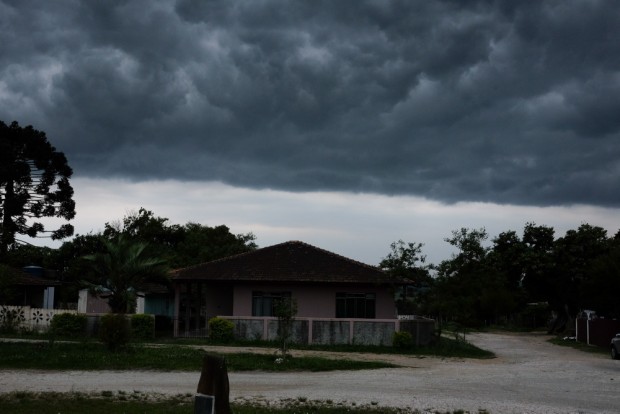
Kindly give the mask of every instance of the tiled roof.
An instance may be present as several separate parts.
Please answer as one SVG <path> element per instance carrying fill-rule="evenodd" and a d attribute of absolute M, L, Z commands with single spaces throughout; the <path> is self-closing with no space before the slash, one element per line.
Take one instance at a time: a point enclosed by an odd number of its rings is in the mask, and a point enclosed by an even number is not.
<path fill-rule="evenodd" d="M 298 241 L 290 241 L 280 244 L 271 246 L 190 267 L 177 270 L 172 273 L 172 279 L 177 281 L 188 280 L 220 281 L 222 280 L 241 281 L 288 282 L 352 283 L 385 283 L 396 282 L 380 269 Z"/>
<path fill-rule="evenodd" d="M 20 272 L 12 285 L 21 286 L 60 286 L 62 283 L 56 280 L 51 280 L 39 277 L 29 274 L 25 272 Z"/>

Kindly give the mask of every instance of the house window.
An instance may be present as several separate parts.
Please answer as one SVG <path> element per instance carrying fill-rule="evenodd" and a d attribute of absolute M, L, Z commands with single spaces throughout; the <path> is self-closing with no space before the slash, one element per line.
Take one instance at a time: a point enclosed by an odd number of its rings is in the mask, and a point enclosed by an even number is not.
<path fill-rule="evenodd" d="M 285 298 L 291 298 L 291 292 L 274 292 L 252 291 L 252 316 L 274 316 L 274 311 L 275 307 L 280 299 Z"/>
<path fill-rule="evenodd" d="M 336 318 L 366 318 L 371 319 L 375 318 L 375 309 L 376 295 L 373 293 L 336 293 Z"/>

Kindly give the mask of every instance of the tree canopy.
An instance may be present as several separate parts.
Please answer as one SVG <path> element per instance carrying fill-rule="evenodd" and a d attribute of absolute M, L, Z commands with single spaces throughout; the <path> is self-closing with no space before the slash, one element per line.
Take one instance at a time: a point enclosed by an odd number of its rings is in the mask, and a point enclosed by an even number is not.
<path fill-rule="evenodd" d="M 7 125 L 0 120 L 0 256 L 4 255 L 17 241 L 15 235 L 20 234 L 32 237 L 50 237 L 55 240 L 65 238 L 73 234 L 73 227 L 69 224 L 65 224 L 54 230 L 46 230 L 39 219 L 43 217 L 53 217 L 71 220 L 75 215 L 75 203 L 73 199 L 73 190 L 69 182 L 72 172 L 64 154 L 56 150 L 48 141 L 44 132 L 36 130 L 31 126 L 22 127 L 16 122 Z"/>
<path fill-rule="evenodd" d="M 488 237 L 486 230 L 462 228 L 454 231 L 445 241 L 457 248 L 457 252 L 437 265 L 430 265 L 434 273 L 428 294 L 415 299 L 422 301 L 415 306 L 419 312 L 468 325 L 504 323 L 534 327 L 545 323 L 552 311 L 565 322 L 583 309 L 592 309 L 602 316 L 620 318 L 620 308 L 614 288 L 620 284 L 620 232 L 612 238 L 607 237 L 606 231 L 600 227 L 583 224 L 576 230 L 568 230 L 564 236 L 556 239 L 554 228 L 526 222 L 521 238 L 513 229 L 503 232 L 493 239 L 491 247 L 485 247 L 484 242 Z M 379 265 L 385 270 L 398 269 L 406 263 L 406 244 L 400 241 L 391 245 L 391 253 Z M 414 251 L 415 244 L 409 243 L 410 251 Z M 384 266 L 393 262 L 399 265 Z"/>
<path fill-rule="evenodd" d="M 128 239 L 148 243 L 155 254 L 165 259 L 171 267 L 176 268 L 185 267 L 256 249 L 255 236 L 251 233 L 235 235 L 231 233 L 229 228 L 224 225 L 211 227 L 189 221 L 186 225 L 169 224 L 167 218 L 157 216 L 150 210 L 141 208 L 136 212 L 132 212 L 128 214 L 120 221 L 106 223 L 103 236 L 108 239 L 112 239 L 121 235 Z"/>

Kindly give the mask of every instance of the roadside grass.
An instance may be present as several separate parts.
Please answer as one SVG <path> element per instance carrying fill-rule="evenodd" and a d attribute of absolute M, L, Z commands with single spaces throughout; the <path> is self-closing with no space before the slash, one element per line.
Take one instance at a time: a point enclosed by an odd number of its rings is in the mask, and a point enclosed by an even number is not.
<path fill-rule="evenodd" d="M 450 358 L 463 358 L 486 359 L 496 357 L 493 352 L 481 349 L 463 339 L 462 332 L 452 332 L 445 330 L 443 336 L 436 340 L 434 344 L 425 346 L 413 346 L 404 348 L 382 345 L 349 344 L 329 345 L 311 344 L 313 345 L 290 344 L 290 349 L 305 350 L 312 350 L 349 353 L 399 354 L 411 356 L 426 356 Z M 256 347 L 277 349 L 280 345 L 273 341 L 256 340 L 252 341 L 243 341 L 237 340 L 230 342 L 215 341 L 205 338 L 182 338 L 160 337 L 152 340 L 135 340 L 132 344 L 133 348 L 145 349 L 149 346 L 183 347 L 185 345 L 209 346 Z M 25 332 L 27 333 L 8 335 L 4 334 L 0 336 L 8 338 L 38 340 L 42 343 L 49 341 L 49 335 L 44 333 Z M 95 346 L 99 344 L 97 338 L 84 336 L 79 343 L 85 345 L 91 345 Z M 60 345 L 62 340 L 75 341 L 75 338 L 55 337 L 56 345 Z M 154 367 L 153 369 L 166 369 Z"/>
<path fill-rule="evenodd" d="M 168 396 L 153 394 L 147 394 L 137 391 L 104 391 L 97 394 L 71 393 L 41 393 L 19 392 L 0 394 L 0 412 L 15 414 L 34 414 L 47 413 L 70 414 L 81 414 L 86 412 L 90 414 L 107 414 L 111 413 L 142 414 L 147 412 L 153 414 L 185 414 L 193 411 L 193 394 L 188 393 L 172 396 Z M 357 405 L 353 402 L 334 402 L 330 400 L 318 401 L 310 401 L 303 397 L 299 397 L 270 404 L 263 402 L 231 402 L 231 409 L 236 414 L 298 414 L 302 413 L 335 414 L 420 414 L 418 410 L 385 407 L 381 407 L 374 403 L 366 405 Z M 466 412 L 462 410 L 454 411 L 432 411 L 436 414 L 460 414 Z M 484 410 L 479 410 L 477 414 L 489 414 Z"/>
<path fill-rule="evenodd" d="M 598 354 L 605 355 L 609 355 L 610 349 L 587 344 L 568 339 L 564 340 L 563 337 L 553 337 L 547 341 L 555 345 L 569 347 L 585 352 Z"/>
<path fill-rule="evenodd" d="M 9 369 L 76 370 L 129 370 L 133 369 L 171 371 L 195 371 L 200 369 L 205 350 L 181 346 L 161 346 L 155 347 L 134 345 L 116 353 L 109 352 L 101 343 L 56 343 L 52 345 L 45 342 L 1 342 L 0 347 L 0 368 Z M 226 359 L 228 371 L 311 371 L 356 370 L 386 368 L 392 368 L 396 365 L 376 361 L 356 361 L 345 359 L 330 359 L 318 357 L 290 357 L 279 363 L 275 362 L 277 356 L 265 354 L 233 353 L 231 354 L 218 354 Z"/>
<path fill-rule="evenodd" d="M 468 342 L 445 337 L 441 337 L 433 345 L 421 346 L 414 346 L 406 348 L 400 348 L 388 346 L 352 345 L 313 345 L 309 346 L 295 345 L 291 349 L 299 349 L 318 350 L 347 353 L 348 352 L 386 354 L 396 354 L 412 356 L 426 356 L 452 358 L 465 358 L 484 359 L 495 358 L 495 353 L 479 348 Z"/>
<path fill-rule="evenodd" d="M 349 353 L 398 354 L 412 356 L 427 356 L 453 358 L 468 358 L 481 359 L 496 358 L 493 352 L 482 349 L 460 338 L 456 339 L 446 336 L 441 336 L 433 345 L 419 346 L 413 346 L 406 348 L 400 348 L 391 346 L 381 345 L 345 344 L 327 345 L 316 344 L 308 345 L 291 343 L 288 347 L 292 350 L 310 350 Z M 260 340 L 250 341 L 245 341 L 219 342 L 206 339 L 190 338 L 176 338 L 174 339 L 161 339 L 151 343 L 170 343 L 207 346 L 211 345 L 218 346 L 222 345 L 226 346 L 278 348 L 278 343 L 271 341 L 264 341 Z"/>

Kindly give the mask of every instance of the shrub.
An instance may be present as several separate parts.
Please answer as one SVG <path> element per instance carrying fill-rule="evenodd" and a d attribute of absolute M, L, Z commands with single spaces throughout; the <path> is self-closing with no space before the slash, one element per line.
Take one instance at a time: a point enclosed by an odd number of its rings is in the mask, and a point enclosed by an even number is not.
<path fill-rule="evenodd" d="M 102 342 L 107 346 L 110 351 L 115 352 L 127 345 L 130 339 L 130 328 L 128 320 L 124 314 L 107 314 L 100 317 L 99 337 Z"/>
<path fill-rule="evenodd" d="M 155 332 L 158 334 L 172 335 L 173 329 L 173 323 L 172 319 L 168 316 L 164 315 L 155 315 Z"/>
<path fill-rule="evenodd" d="M 221 318 L 215 317 L 210 319 L 208 323 L 209 331 L 209 339 L 216 341 L 227 342 L 234 339 L 234 323 L 228 320 Z"/>
<path fill-rule="evenodd" d="M 131 333 L 134 338 L 146 339 L 150 339 L 154 338 L 155 328 L 155 319 L 153 315 L 141 314 L 136 314 L 131 316 Z"/>
<path fill-rule="evenodd" d="M 403 331 L 393 333 L 393 347 L 403 349 L 411 348 L 413 345 L 413 339 L 411 333 Z"/>
<path fill-rule="evenodd" d="M 17 332 L 17 329 L 22 322 L 25 321 L 25 316 L 23 307 L 14 308 L 10 308 L 5 306 L 0 306 L 0 333 L 13 333 Z"/>
<path fill-rule="evenodd" d="M 87 322 L 87 317 L 83 314 L 62 313 L 54 315 L 50 323 L 50 330 L 52 334 L 60 336 L 71 336 L 82 335 L 85 333 Z"/>

